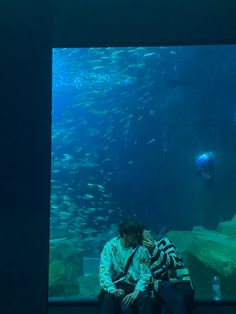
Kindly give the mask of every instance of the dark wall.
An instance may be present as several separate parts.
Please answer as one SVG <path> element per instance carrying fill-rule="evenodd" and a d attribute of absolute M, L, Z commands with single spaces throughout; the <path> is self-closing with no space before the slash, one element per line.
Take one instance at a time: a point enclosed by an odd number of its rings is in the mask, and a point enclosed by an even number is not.
<path fill-rule="evenodd" d="M 191 0 L 113 0 L 83 0 L 79 1 L 75 0 L 56 0 L 54 7 L 54 20 L 53 43 L 54 47 L 68 47 L 89 46 L 96 45 L 100 46 L 115 45 L 119 46 L 126 45 L 148 45 L 157 44 L 161 45 L 198 43 L 202 44 L 209 43 L 228 43 L 236 40 L 235 28 L 236 24 L 235 20 L 236 4 L 234 0 Z"/>
<path fill-rule="evenodd" d="M 51 47 L 72 46 L 155 44 L 224 43 L 236 41 L 235 1 L 175 1 L 131 1 L 124 0 L 110 1 L 76 1 L 55 0 L 54 13 L 53 44 L 51 40 L 51 0 L 31 1 L 27 0 L 17 1 L 5 0 L 1 6 L 1 47 L 0 51 L 1 69 L 1 91 L 0 95 L 1 111 L 0 120 L 1 152 L 0 156 L 1 176 L 1 217 L 0 222 L 1 256 L 0 262 L 1 276 L 1 288 L 0 309 L 2 313 L 35 313 L 47 313 L 47 286 L 50 176 L 51 78 Z"/>
<path fill-rule="evenodd" d="M 1 204 L 0 225 L 1 253 L 0 263 L 1 275 L 0 309 L 1 313 L 30 314 L 47 313 L 47 283 L 49 212 L 50 166 L 50 126 L 51 90 L 51 15 L 50 0 L 32 1 L 10 1 L 1 2 L 1 14 L 0 18 L 1 40 L 0 56 L 1 64 L 0 99 L 1 109 L 0 116 L 0 165 L 1 169 L 0 184 L 0 200 Z"/>

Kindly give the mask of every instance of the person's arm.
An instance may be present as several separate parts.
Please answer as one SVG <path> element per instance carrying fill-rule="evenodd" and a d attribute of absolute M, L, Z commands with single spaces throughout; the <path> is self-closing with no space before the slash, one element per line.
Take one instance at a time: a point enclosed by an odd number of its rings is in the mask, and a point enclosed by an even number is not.
<path fill-rule="evenodd" d="M 135 291 L 143 291 L 147 288 L 151 281 L 151 277 L 150 262 L 150 256 L 148 252 L 148 250 L 143 248 L 141 252 L 141 254 L 139 264 L 140 274 L 140 278 L 135 287 Z"/>
<path fill-rule="evenodd" d="M 110 292 L 116 289 L 116 287 L 112 280 L 111 265 L 112 267 L 111 253 L 110 248 L 108 243 L 106 244 L 105 244 L 104 248 L 101 254 L 101 258 L 100 263 L 99 272 L 100 286 L 106 291 Z"/>
<path fill-rule="evenodd" d="M 152 272 L 154 276 L 155 277 L 163 271 L 169 269 L 174 269 L 177 267 L 183 267 L 183 263 L 181 258 L 180 258 L 175 246 L 174 245 L 169 239 L 165 238 L 164 237 L 161 241 L 157 242 L 155 240 L 154 245 L 155 245 L 153 250 L 151 253 L 151 263 L 155 267 L 152 267 Z M 162 250 L 159 246 L 163 246 Z"/>

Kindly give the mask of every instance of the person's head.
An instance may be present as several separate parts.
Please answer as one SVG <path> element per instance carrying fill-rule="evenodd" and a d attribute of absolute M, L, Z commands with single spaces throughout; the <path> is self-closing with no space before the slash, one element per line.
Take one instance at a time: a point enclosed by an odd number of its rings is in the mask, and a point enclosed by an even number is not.
<path fill-rule="evenodd" d="M 119 233 L 121 237 L 125 239 L 125 242 L 127 246 L 131 246 L 139 244 L 141 240 L 143 231 L 143 226 L 134 218 L 128 218 L 120 222 L 119 227 Z"/>
<path fill-rule="evenodd" d="M 142 235 L 142 241 L 145 240 L 153 241 L 153 236 L 151 230 L 145 229 L 144 228 Z"/>

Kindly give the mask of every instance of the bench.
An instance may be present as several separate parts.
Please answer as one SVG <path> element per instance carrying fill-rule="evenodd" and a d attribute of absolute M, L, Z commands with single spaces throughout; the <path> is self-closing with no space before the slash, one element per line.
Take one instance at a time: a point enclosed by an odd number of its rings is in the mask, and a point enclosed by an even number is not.
<path fill-rule="evenodd" d="M 48 314 L 100 314 L 101 307 L 102 301 L 95 298 L 75 298 L 53 297 L 49 297 L 48 304 Z M 219 301 L 203 300 L 195 300 L 193 314 L 236 314 L 236 300 L 223 300 Z M 160 313 L 160 302 L 153 299 L 152 302 L 153 313 L 156 314 Z"/>

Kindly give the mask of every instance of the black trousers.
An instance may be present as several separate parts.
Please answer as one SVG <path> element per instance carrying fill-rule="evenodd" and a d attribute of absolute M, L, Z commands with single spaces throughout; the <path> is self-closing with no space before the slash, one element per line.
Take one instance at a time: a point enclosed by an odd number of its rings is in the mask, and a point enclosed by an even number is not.
<path fill-rule="evenodd" d="M 159 284 L 159 288 L 158 293 L 154 294 L 156 298 L 160 298 L 162 302 L 162 314 L 189 314 L 191 313 L 193 308 L 194 292 L 189 282 L 173 283 L 172 282 L 163 280 Z"/>
<path fill-rule="evenodd" d="M 150 295 L 148 292 L 144 291 L 145 292 L 140 292 L 137 298 L 134 303 L 134 304 L 130 305 L 126 308 L 123 308 L 122 303 L 122 299 L 124 298 L 117 298 L 113 295 L 109 293 L 105 293 L 102 307 L 101 314 L 116 314 L 120 313 L 125 314 L 129 314 L 133 313 L 138 314 L 151 314 L 151 304 Z"/>

